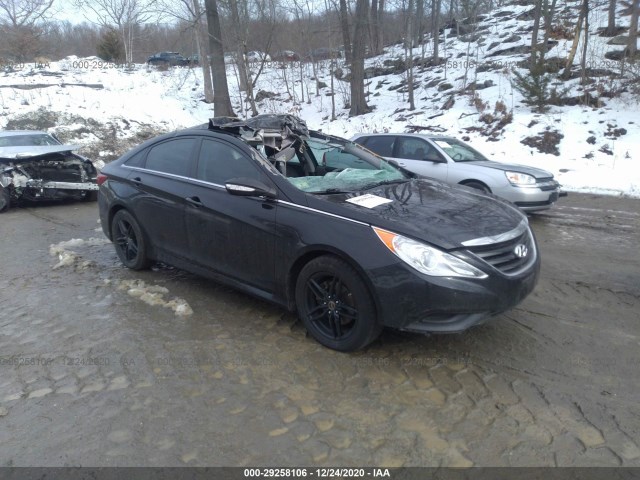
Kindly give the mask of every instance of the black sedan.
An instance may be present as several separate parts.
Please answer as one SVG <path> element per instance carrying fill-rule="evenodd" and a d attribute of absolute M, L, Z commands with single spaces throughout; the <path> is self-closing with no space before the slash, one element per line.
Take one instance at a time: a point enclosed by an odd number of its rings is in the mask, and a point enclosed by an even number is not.
<path fill-rule="evenodd" d="M 129 269 L 147 268 L 152 261 L 161 261 L 214 279 L 296 311 L 312 336 L 324 345 L 340 351 L 358 350 L 374 340 L 384 326 L 421 333 L 462 331 L 516 305 L 535 288 L 540 263 L 536 243 L 525 216 L 509 203 L 465 187 L 456 187 L 420 177 L 392 165 L 353 142 L 308 130 L 302 120 L 286 115 L 260 116 L 245 122 L 227 118 L 210 120 L 209 124 L 165 135 L 145 143 L 105 167 L 98 179 L 100 216 L 103 230 L 114 243 L 119 258 Z"/>
<path fill-rule="evenodd" d="M 176 52 L 159 52 L 149 57 L 147 60 L 148 65 L 157 66 L 187 66 L 191 63 L 189 59 Z"/>

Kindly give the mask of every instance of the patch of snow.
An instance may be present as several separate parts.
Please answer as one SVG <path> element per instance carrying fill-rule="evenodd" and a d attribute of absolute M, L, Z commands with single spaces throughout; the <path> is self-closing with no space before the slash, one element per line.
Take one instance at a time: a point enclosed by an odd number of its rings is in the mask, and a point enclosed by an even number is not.
<path fill-rule="evenodd" d="M 58 258 L 58 263 L 51 268 L 54 270 L 64 267 L 74 267 L 78 270 L 84 270 L 92 266 L 93 262 L 89 260 L 82 260 L 83 256 L 77 252 L 70 249 L 85 246 L 93 247 L 105 245 L 111 242 L 105 238 L 91 238 L 87 239 L 73 239 L 50 245 L 49 250 L 50 255 Z"/>
<path fill-rule="evenodd" d="M 157 285 L 147 285 L 143 280 L 135 280 L 122 280 L 118 282 L 117 290 L 124 290 L 129 295 L 140 300 L 145 303 L 151 306 L 159 306 L 171 309 L 178 316 L 189 316 L 193 314 L 193 311 L 187 302 L 183 298 L 176 297 L 168 301 L 163 297 L 168 294 L 169 290 L 165 287 Z"/>

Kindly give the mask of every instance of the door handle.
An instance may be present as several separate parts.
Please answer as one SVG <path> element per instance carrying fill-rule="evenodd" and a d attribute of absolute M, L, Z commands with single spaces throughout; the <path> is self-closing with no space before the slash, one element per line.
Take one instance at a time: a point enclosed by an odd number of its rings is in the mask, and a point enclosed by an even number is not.
<path fill-rule="evenodd" d="M 199 207 L 203 206 L 203 204 L 199 198 L 200 197 L 194 196 L 192 197 L 187 197 L 186 200 L 189 203 L 197 207 Z"/>
<path fill-rule="evenodd" d="M 402 167 L 406 167 L 406 164 L 404 163 L 399 162 L 398 165 Z"/>
<path fill-rule="evenodd" d="M 142 179 L 139 177 L 135 177 L 132 179 L 133 183 L 137 184 L 141 184 L 142 183 Z"/>

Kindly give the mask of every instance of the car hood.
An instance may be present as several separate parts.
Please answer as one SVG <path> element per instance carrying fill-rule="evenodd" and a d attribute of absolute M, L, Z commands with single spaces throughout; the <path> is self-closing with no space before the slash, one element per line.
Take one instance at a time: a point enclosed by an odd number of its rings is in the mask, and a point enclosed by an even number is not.
<path fill-rule="evenodd" d="M 55 153 L 70 152 L 82 147 L 79 145 L 52 145 L 50 146 L 22 146 L 0 147 L 0 162 L 4 162 L 20 160 L 26 160 Z"/>
<path fill-rule="evenodd" d="M 491 168 L 504 171 L 513 171 L 528 174 L 533 176 L 537 179 L 554 177 L 552 173 L 542 169 L 518 164 L 511 164 L 487 160 L 485 161 L 473 161 L 463 162 L 463 164 L 470 165 L 476 165 L 488 168 Z"/>
<path fill-rule="evenodd" d="M 491 195 L 487 195 L 466 187 L 450 186 L 440 182 L 423 179 L 416 179 L 405 183 L 382 186 L 356 193 L 323 195 L 309 195 L 309 206 L 366 223 L 421 240 L 447 250 L 463 247 L 463 243 L 475 239 L 500 235 L 518 227 L 526 217 L 512 205 Z M 368 194 L 393 201 L 369 208 L 351 203 L 348 199 Z"/>

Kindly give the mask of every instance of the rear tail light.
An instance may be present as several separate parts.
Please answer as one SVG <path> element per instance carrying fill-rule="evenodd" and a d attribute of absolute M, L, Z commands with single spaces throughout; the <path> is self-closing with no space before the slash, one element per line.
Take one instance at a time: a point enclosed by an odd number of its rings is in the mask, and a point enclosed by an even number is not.
<path fill-rule="evenodd" d="M 97 185 L 102 185 L 108 178 L 107 176 L 101 173 L 99 173 L 96 178 Z"/>

